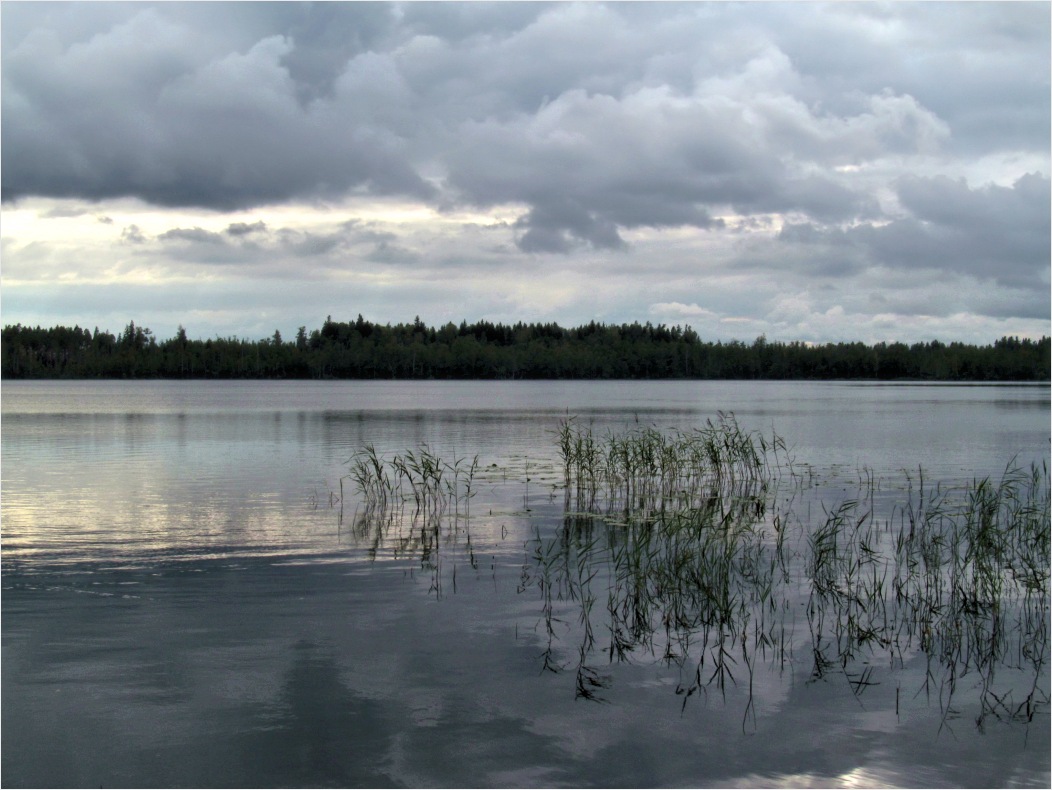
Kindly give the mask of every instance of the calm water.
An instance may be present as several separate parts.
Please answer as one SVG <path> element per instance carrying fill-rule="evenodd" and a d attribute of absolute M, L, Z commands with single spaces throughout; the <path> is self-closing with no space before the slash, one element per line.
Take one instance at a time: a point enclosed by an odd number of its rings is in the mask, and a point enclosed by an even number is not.
<path fill-rule="evenodd" d="M 1048 386 L 945 386 L 797 383 L 589 382 L 333 383 L 5 382 L 2 388 L 2 783 L 6 786 L 763 786 L 776 785 L 1049 786 L 1048 641 L 1012 643 L 1018 655 L 997 671 L 1006 710 L 1036 688 L 1037 715 L 977 717 L 983 674 L 965 666 L 949 683 L 923 651 L 870 650 L 817 674 L 803 594 L 784 603 L 777 656 L 752 642 L 731 652 L 733 680 L 713 682 L 712 645 L 685 646 L 673 660 L 661 643 L 618 660 L 608 648 L 614 627 L 600 615 L 612 598 L 599 573 L 590 588 L 600 601 L 591 620 L 573 584 L 553 587 L 539 570 L 538 552 L 551 550 L 565 525 L 554 431 L 567 415 L 599 435 L 636 429 L 687 430 L 732 411 L 743 429 L 782 437 L 811 486 L 791 503 L 802 528 L 871 480 L 877 518 L 896 519 L 896 504 L 920 478 L 951 487 L 1049 457 L 1050 401 Z M 425 445 L 446 460 L 479 458 L 474 497 L 426 539 L 408 509 L 397 522 L 373 526 L 361 519 L 363 504 L 347 475 L 349 457 L 367 443 L 387 458 Z M 596 674 L 599 701 L 577 694 L 582 667 Z M 581 642 L 586 622 L 594 629 L 594 645 Z M 708 682 L 686 695 L 691 676 Z"/>

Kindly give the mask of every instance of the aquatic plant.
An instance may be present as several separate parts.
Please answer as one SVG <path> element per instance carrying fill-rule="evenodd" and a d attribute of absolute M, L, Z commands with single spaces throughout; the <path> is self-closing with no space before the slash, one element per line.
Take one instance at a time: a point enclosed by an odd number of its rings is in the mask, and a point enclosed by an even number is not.
<path fill-rule="evenodd" d="M 783 440 L 775 434 L 769 440 L 761 434 L 742 430 L 733 414 L 718 413 L 717 422 L 707 421 L 705 426 L 688 431 L 661 432 L 651 426 L 620 434 L 612 434 L 600 439 L 588 428 L 580 428 L 572 417 L 562 421 L 555 434 L 564 472 L 564 485 L 567 507 L 586 512 L 642 512 L 696 508 L 707 502 L 739 505 L 744 498 L 762 504 L 762 496 L 773 475 L 772 465 L 783 461 L 787 471 L 792 472 L 792 463 Z"/>
<path fill-rule="evenodd" d="M 451 503 L 458 514 L 461 503 L 466 507 L 476 492 L 472 487 L 479 468 L 479 460 L 476 454 L 469 464 L 466 459 L 454 456 L 452 463 L 444 461 L 424 442 L 415 451 L 410 449 L 387 460 L 380 456 L 373 445 L 367 445 L 354 453 L 348 462 L 350 473 L 340 478 L 341 497 L 343 501 L 343 481 L 348 478 L 354 481 L 358 495 L 368 510 L 384 510 L 393 499 L 406 503 L 411 498 L 415 506 L 415 515 L 426 518 L 440 516 Z"/>
<path fill-rule="evenodd" d="M 841 676 L 857 696 L 881 682 L 874 658 L 884 653 L 901 667 L 918 650 L 928 661 L 921 692 L 935 695 L 948 723 L 960 679 L 974 674 L 980 687 L 976 724 L 990 717 L 1029 720 L 1048 705 L 1049 488 L 1047 466 L 1008 467 L 999 481 L 982 479 L 953 490 L 925 485 L 923 471 L 906 479 L 905 498 L 883 524 L 877 519 L 875 495 L 880 485 L 870 470 L 860 470 L 858 495 L 825 507 L 817 523 L 792 511 L 792 498 L 769 495 L 787 481 L 794 496 L 804 478 L 766 455 L 783 444 L 751 442 L 732 419 L 721 418 L 696 432 L 664 435 L 648 428 L 606 438 L 597 454 L 595 439 L 567 420 L 557 433 L 563 459 L 568 514 L 561 531 L 537 554 L 546 558 L 546 590 L 607 584 L 608 661 L 629 661 L 648 655 L 677 663 L 685 672 L 676 690 L 684 699 L 712 685 L 722 693 L 744 671 L 750 687 L 756 660 L 769 660 L 781 667 L 798 658 L 792 602 L 804 593 L 813 682 Z M 577 667 L 585 666 L 595 630 L 590 609 L 580 608 L 585 627 Z M 1032 679 L 1021 687 L 1017 676 L 999 685 L 995 669 L 1027 673 Z M 601 523 L 603 543 L 583 542 L 573 536 L 590 534 Z M 574 548 L 574 562 L 553 562 L 552 552 Z M 548 578 L 552 568 L 562 569 L 563 579 Z M 745 714 L 756 717 L 750 695 Z"/>
<path fill-rule="evenodd" d="M 1009 464 L 1000 478 L 932 486 L 921 469 L 904 474 L 904 482 L 879 480 L 870 469 L 859 469 L 854 493 L 818 488 L 811 468 L 797 464 L 781 438 L 745 431 L 729 413 L 683 432 L 644 427 L 600 437 L 568 417 L 555 430 L 556 468 L 518 456 L 510 468 L 486 467 L 491 483 L 521 485 L 524 507 L 515 517 L 533 520 L 534 537 L 527 541 L 517 590 L 539 593 L 540 670 L 573 673 L 576 697 L 601 703 L 614 685 L 617 663 L 660 660 L 677 671 L 681 705 L 713 688 L 722 698 L 734 687 L 746 692 L 742 728 L 756 724 L 752 679 L 761 663 L 780 673 L 803 666 L 811 683 L 843 682 L 859 697 L 894 679 L 894 710 L 918 697 L 936 700 L 945 728 L 959 715 L 962 686 L 976 692 L 968 698 L 979 728 L 991 719 L 1025 723 L 1049 709 L 1050 486 L 1047 463 L 1024 468 Z M 351 457 L 350 472 L 359 500 L 353 533 L 375 553 L 386 544 L 396 557 L 416 556 L 431 576 L 429 591 L 443 595 L 443 556 L 457 545 L 451 569 L 455 592 L 458 560 L 477 570 L 476 548 L 466 524 L 480 466 L 478 457 L 444 461 L 426 445 L 384 458 L 370 444 Z M 563 494 L 562 521 L 552 525 L 531 508 L 529 484 L 551 473 L 552 495 Z"/>

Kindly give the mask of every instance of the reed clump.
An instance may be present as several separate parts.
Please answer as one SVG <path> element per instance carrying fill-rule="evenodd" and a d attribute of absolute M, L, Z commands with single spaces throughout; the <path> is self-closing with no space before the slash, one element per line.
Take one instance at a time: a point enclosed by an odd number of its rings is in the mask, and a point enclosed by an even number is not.
<path fill-rule="evenodd" d="M 578 426 L 573 418 L 562 421 L 555 435 L 564 474 L 564 489 L 567 508 L 580 512 L 643 514 L 668 510 L 698 509 L 713 503 L 740 503 L 744 501 L 760 504 L 774 473 L 772 463 L 777 463 L 779 450 L 784 461 L 789 459 L 784 441 L 776 435 L 770 438 L 741 428 L 733 414 L 719 413 L 716 422 L 708 420 L 705 426 L 687 431 L 662 432 L 650 426 L 625 433 L 596 437 L 591 429 Z"/>
<path fill-rule="evenodd" d="M 685 698 L 714 685 L 722 693 L 744 673 L 750 680 L 758 659 L 772 661 L 779 670 L 796 663 L 805 644 L 797 641 L 796 605 L 803 595 L 813 682 L 841 676 L 858 696 L 881 683 L 879 655 L 901 670 L 918 653 L 928 662 L 918 692 L 939 699 L 945 725 L 957 712 L 955 694 L 964 678 L 975 677 L 977 726 L 989 718 L 1026 722 L 1048 707 L 1050 519 L 1048 464 L 1021 468 L 1010 464 L 1000 479 L 983 478 L 955 488 L 927 485 L 922 472 L 906 478 L 905 498 L 884 521 L 876 515 L 878 483 L 869 471 L 859 477 L 857 494 L 822 508 L 818 520 L 793 512 L 789 499 L 776 497 L 781 471 L 793 466 L 778 461 L 784 442 L 762 442 L 723 416 L 698 431 L 663 434 L 647 428 L 599 441 L 567 420 L 558 433 L 565 474 L 566 514 L 562 530 L 535 552 L 550 619 L 553 593 L 579 602 L 582 640 L 576 665 L 594 673 L 594 600 L 606 598 L 607 661 L 631 661 L 647 655 L 677 663 L 682 672 L 677 691 Z M 544 661 L 553 665 L 551 638 Z"/>
<path fill-rule="evenodd" d="M 955 489 L 926 486 L 922 472 L 909 480 L 907 499 L 883 525 L 873 519 L 872 501 L 849 500 L 827 513 L 826 520 L 810 533 L 807 574 L 811 589 L 807 610 L 814 660 L 812 678 L 821 679 L 832 671 L 843 672 L 858 693 L 873 683 L 872 657 L 884 651 L 901 669 L 920 654 L 926 663 L 918 693 L 938 700 L 944 726 L 958 716 L 958 689 L 965 680 L 977 691 L 974 719 L 980 729 L 988 718 L 1028 722 L 1048 706 L 1049 550 L 1049 483 L 1047 463 L 1024 469 L 1010 464 L 999 480 L 984 478 Z"/>
<path fill-rule="evenodd" d="M 527 543 L 518 592 L 539 591 L 544 670 L 574 670 L 576 696 L 601 702 L 612 685 L 614 663 L 658 659 L 679 671 L 676 692 L 686 700 L 715 688 L 722 696 L 739 684 L 748 691 L 742 727 L 756 720 L 751 679 L 761 662 L 778 673 L 809 666 L 811 683 L 842 679 L 859 696 L 896 676 L 895 712 L 903 677 L 917 684 L 907 697 L 937 699 L 945 727 L 958 715 L 962 687 L 977 691 L 969 700 L 978 727 L 991 718 L 1026 723 L 1049 707 L 1050 484 L 1047 463 L 1024 468 L 1010 463 L 999 478 L 984 478 L 957 485 L 931 484 L 920 469 L 885 491 L 870 469 L 859 472 L 856 492 L 833 498 L 796 464 L 782 439 L 743 430 L 732 414 L 721 414 L 695 430 L 661 432 L 650 426 L 601 437 L 569 418 L 555 432 L 560 473 L 554 488 L 564 494 L 561 524 L 549 525 L 526 504 L 519 517 L 532 519 L 536 536 Z M 371 444 L 353 455 L 348 476 L 360 497 L 355 529 L 372 537 L 373 555 L 386 542 L 399 557 L 414 552 L 432 575 L 432 589 L 441 596 L 443 553 L 469 511 L 479 469 L 478 456 L 444 461 L 426 445 L 384 458 Z M 533 468 L 527 462 L 518 485 L 528 488 Z M 474 547 L 465 527 L 465 547 L 475 565 Z"/>
<path fill-rule="evenodd" d="M 393 502 L 405 503 L 412 501 L 414 505 L 414 515 L 429 519 L 440 518 L 450 506 L 458 513 L 462 505 L 467 511 L 471 499 L 478 492 L 472 487 L 479 468 L 479 460 L 476 454 L 470 461 L 454 456 L 452 463 L 445 461 L 424 442 L 415 451 L 410 449 L 386 459 L 382 458 L 372 444 L 356 451 L 349 461 L 350 473 L 341 479 L 341 494 L 344 479 L 350 478 L 355 483 L 359 497 L 369 512 L 382 512 Z"/>
<path fill-rule="evenodd" d="M 349 473 L 340 478 L 340 496 L 329 498 L 333 504 L 339 503 L 339 524 L 342 529 L 346 513 L 345 480 L 353 482 L 358 497 L 351 519 L 351 528 L 358 544 L 366 542 L 370 558 L 375 560 L 383 547 L 389 548 L 394 558 L 414 556 L 419 558 L 422 571 L 430 574 L 432 591 L 440 598 L 443 593 L 443 543 L 463 537 L 469 565 L 477 570 L 477 560 L 467 525 L 471 501 L 477 493 L 476 478 L 479 471 L 479 459 L 476 455 L 469 459 L 454 455 L 452 461 L 444 460 L 425 443 L 386 458 L 370 444 L 356 451 L 348 461 Z M 452 582 L 456 586 L 456 564 L 454 564 Z"/>

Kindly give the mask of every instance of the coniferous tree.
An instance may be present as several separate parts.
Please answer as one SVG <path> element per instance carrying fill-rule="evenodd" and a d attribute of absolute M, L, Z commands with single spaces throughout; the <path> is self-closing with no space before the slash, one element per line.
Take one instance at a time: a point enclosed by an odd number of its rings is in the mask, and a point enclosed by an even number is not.
<path fill-rule="evenodd" d="M 159 342 L 151 331 L 130 321 L 119 335 L 79 328 L 7 326 L 0 332 L 3 377 L 10 378 L 385 378 L 408 379 L 433 378 L 578 378 L 815 379 L 982 381 L 1049 381 L 1050 341 L 1005 337 L 986 347 L 934 340 L 909 346 L 902 343 L 842 343 L 819 345 L 773 342 L 762 336 L 752 342 L 705 342 L 689 327 L 643 324 L 606 325 L 594 322 L 567 330 L 554 323 L 507 325 L 485 321 L 429 328 L 417 316 L 411 324 L 379 325 L 358 316 L 354 322 L 337 322 L 328 316 L 320 329 L 299 328 L 294 342 L 285 342 L 279 331 L 259 342 L 236 338 L 190 339 L 181 325 L 173 338 Z"/>

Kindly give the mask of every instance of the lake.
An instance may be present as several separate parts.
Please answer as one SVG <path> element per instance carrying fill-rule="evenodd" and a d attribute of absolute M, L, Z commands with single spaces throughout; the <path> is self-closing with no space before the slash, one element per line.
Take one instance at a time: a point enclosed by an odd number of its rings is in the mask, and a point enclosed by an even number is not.
<path fill-rule="evenodd" d="M 1050 785 L 1047 485 L 1050 434 L 1050 387 L 798 382 L 3 382 L 2 388 L 2 782 L 4 786 L 1042 786 Z M 559 436 L 595 451 L 568 464 Z M 995 533 L 1011 511 L 1010 535 Z"/>

